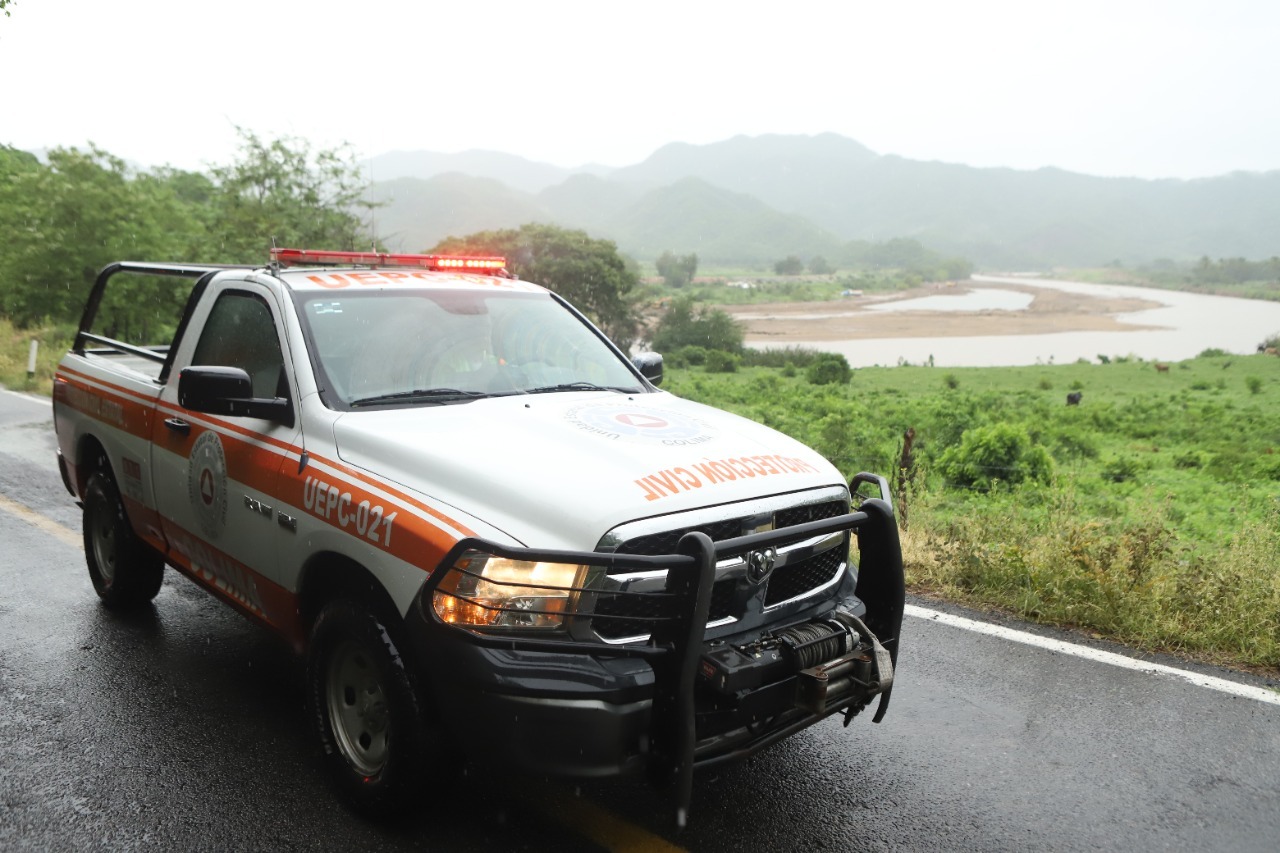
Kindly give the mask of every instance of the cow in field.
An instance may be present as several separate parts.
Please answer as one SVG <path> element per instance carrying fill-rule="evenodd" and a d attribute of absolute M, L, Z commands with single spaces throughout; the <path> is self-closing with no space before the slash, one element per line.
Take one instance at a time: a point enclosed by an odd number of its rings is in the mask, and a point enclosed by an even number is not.
<path fill-rule="evenodd" d="M 1082 392 L 1076 391 L 1077 392 L 1072 392 L 1067 395 L 1066 400 L 1068 406 L 1074 406 L 1080 404 L 1082 397 Z"/>
<path fill-rule="evenodd" d="M 1168 373 L 1170 368 L 1169 364 L 1165 363 L 1157 363 L 1154 365 L 1156 371 L 1160 373 Z"/>

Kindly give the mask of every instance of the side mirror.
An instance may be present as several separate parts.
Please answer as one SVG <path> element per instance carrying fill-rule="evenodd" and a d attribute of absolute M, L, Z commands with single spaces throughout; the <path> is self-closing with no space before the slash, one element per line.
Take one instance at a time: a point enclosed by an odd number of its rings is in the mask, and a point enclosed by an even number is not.
<path fill-rule="evenodd" d="M 209 414 L 269 419 L 291 427 L 294 422 L 293 408 L 287 397 L 257 398 L 253 396 L 252 382 L 247 372 L 240 368 L 220 366 L 188 366 L 180 372 L 178 388 L 178 402 L 184 408 Z"/>
<path fill-rule="evenodd" d="M 631 362 L 640 372 L 643 376 L 655 386 L 660 386 L 663 380 L 664 372 L 662 354 L 655 352 L 642 352 L 632 357 Z"/>

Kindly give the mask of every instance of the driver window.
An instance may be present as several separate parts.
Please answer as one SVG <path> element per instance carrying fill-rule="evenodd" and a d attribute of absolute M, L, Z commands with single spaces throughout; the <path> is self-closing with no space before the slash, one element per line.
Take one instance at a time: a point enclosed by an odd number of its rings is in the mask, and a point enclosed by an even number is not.
<path fill-rule="evenodd" d="M 255 397 L 287 396 L 281 350 L 274 322 L 268 304 L 259 296 L 240 291 L 226 291 L 218 297 L 206 321 L 192 360 L 192 365 L 238 367 L 249 373 Z"/>

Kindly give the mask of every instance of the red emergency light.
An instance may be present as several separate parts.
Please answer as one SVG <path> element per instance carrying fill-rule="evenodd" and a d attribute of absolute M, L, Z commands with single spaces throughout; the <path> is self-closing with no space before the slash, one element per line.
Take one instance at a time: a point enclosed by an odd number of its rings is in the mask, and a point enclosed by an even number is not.
<path fill-rule="evenodd" d="M 380 267 L 409 267 L 431 270 L 468 271 L 493 273 L 504 269 L 506 264 L 505 258 L 498 256 L 471 256 L 404 254 L 289 249 L 285 248 L 271 248 L 271 262 L 282 267 L 301 266 L 357 266 Z"/>

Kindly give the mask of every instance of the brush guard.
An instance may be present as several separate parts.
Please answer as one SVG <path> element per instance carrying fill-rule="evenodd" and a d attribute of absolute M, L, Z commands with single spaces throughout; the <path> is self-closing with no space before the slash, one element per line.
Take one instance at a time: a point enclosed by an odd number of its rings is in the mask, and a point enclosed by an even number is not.
<path fill-rule="evenodd" d="M 825 717 L 844 710 L 846 724 L 878 694 L 879 702 L 873 721 L 883 720 L 892 692 L 905 599 L 901 549 L 886 481 L 876 475 L 858 474 L 850 484 L 858 510 L 841 516 L 715 542 L 702 532 L 685 533 L 672 554 L 656 556 L 511 548 L 472 538 L 458 542 L 427 581 L 418 599 L 423 614 L 438 627 L 465 635 L 469 642 L 499 649 L 647 659 L 654 673 L 647 762 L 650 781 L 672 791 L 678 827 L 686 824 L 694 770 L 737 759 L 783 739 Z M 656 604 L 649 638 L 642 643 L 614 644 L 573 638 L 573 631 L 553 637 L 536 637 L 515 629 L 467 627 L 443 621 L 430 602 L 467 552 L 476 550 L 507 559 L 577 564 L 620 571 L 666 570 L 665 587 L 659 592 L 620 593 L 646 597 Z M 854 595 L 866 605 L 865 618 L 836 607 L 819 617 L 776 630 L 767 630 L 750 643 L 707 646 L 705 635 L 717 562 L 842 530 L 855 534 L 860 555 Z M 785 689 L 788 680 L 794 684 L 790 710 L 777 716 L 769 730 L 742 738 L 698 738 L 699 691 L 740 698 L 757 691 Z M 580 598 L 570 620 L 589 620 L 593 614 L 580 608 L 600 591 L 588 584 L 570 591 Z M 882 498 L 860 498 L 856 487 L 868 483 L 878 487 Z"/>

